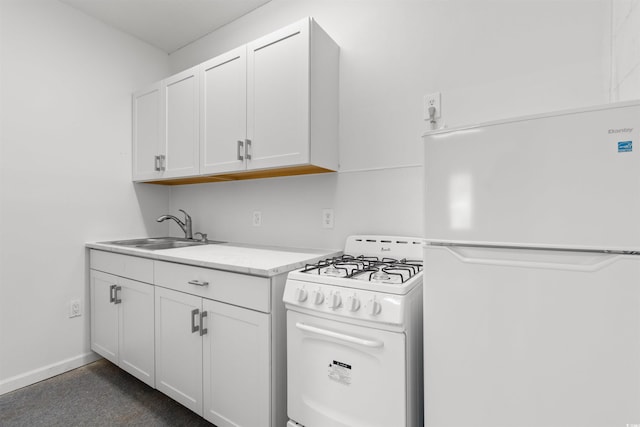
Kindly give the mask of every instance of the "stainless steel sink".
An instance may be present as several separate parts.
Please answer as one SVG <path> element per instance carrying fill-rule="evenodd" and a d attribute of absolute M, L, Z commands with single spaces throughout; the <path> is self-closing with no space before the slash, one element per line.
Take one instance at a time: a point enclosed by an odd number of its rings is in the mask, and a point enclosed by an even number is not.
<path fill-rule="evenodd" d="M 212 240 L 202 241 L 173 237 L 155 237 L 151 238 L 146 238 L 125 240 L 102 242 L 103 243 L 112 245 L 128 247 L 151 250 L 156 250 L 187 247 L 214 244 L 227 243 L 225 242 Z"/>

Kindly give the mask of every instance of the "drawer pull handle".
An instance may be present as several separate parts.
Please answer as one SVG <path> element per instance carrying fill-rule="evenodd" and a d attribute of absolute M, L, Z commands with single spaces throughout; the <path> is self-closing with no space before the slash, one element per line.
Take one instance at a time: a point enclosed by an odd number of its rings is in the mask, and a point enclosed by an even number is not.
<path fill-rule="evenodd" d="M 114 293 L 116 286 L 117 285 L 110 285 L 109 290 L 110 295 L 109 297 L 109 301 L 110 303 L 114 303 L 115 299 Z"/>
<path fill-rule="evenodd" d="M 245 139 L 245 157 L 247 160 L 251 160 L 252 158 L 252 141 L 249 139 Z"/>
<path fill-rule="evenodd" d="M 207 334 L 208 330 L 204 326 L 204 317 L 205 319 L 208 315 L 208 312 L 206 311 L 202 311 L 200 314 L 200 336 Z"/>
<path fill-rule="evenodd" d="M 210 283 L 206 281 L 194 280 L 190 280 L 192 281 L 188 281 L 188 284 L 199 286 L 208 286 L 209 284 Z"/>
<path fill-rule="evenodd" d="M 122 287 L 120 286 L 115 286 L 114 291 L 114 304 L 118 304 L 122 303 L 122 301 L 118 296 L 118 292 L 122 290 Z"/>
<path fill-rule="evenodd" d="M 199 309 L 195 309 L 191 311 L 191 332 L 193 333 L 198 332 L 200 328 L 199 325 L 196 325 L 196 317 L 199 317 Z"/>
<path fill-rule="evenodd" d="M 242 153 L 244 150 L 244 141 L 240 140 L 238 140 L 237 143 L 237 160 L 242 161 L 244 160 L 244 157 Z"/>

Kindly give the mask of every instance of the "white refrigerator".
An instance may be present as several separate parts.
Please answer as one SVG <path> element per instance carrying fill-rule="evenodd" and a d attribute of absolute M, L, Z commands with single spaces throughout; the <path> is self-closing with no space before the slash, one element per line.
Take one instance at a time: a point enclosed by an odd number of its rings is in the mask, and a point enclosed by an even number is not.
<path fill-rule="evenodd" d="M 425 426 L 436 427 L 640 427 L 640 101 L 514 119 L 425 133 L 425 171 L 424 330 Z"/>

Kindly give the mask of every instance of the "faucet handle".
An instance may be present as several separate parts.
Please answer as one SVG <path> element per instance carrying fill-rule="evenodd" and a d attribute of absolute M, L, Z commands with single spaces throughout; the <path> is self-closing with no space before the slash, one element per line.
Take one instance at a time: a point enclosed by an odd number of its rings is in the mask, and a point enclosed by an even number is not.
<path fill-rule="evenodd" d="M 202 236 L 198 239 L 195 239 L 204 242 L 208 241 L 207 240 L 207 234 L 205 233 L 197 232 L 193 235 L 198 236 L 198 235 Z"/>
<path fill-rule="evenodd" d="M 181 209 L 177 209 L 185 215 L 185 219 L 187 220 L 191 220 L 191 217 L 185 210 Z"/>

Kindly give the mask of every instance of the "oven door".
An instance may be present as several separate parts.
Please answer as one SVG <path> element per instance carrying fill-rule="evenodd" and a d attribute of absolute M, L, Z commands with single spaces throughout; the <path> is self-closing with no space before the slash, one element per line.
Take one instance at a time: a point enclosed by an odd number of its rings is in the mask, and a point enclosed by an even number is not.
<path fill-rule="evenodd" d="M 288 400 L 288 414 L 290 419 L 306 427 L 385 427 L 406 425 L 407 404 L 405 338 L 403 333 L 392 332 L 354 325 L 288 310 L 287 314 Z"/>

